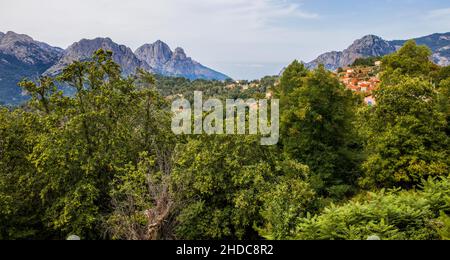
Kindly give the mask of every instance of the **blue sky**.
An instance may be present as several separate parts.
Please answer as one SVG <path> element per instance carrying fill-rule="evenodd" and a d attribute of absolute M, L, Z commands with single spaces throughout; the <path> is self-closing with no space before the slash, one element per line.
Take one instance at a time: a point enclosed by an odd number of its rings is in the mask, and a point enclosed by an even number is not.
<path fill-rule="evenodd" d="M 127 0 L 77 0 L 0 0 L 0 31 L 12 31 L 28 34 L 36 39 L 64 48 L 81 38 L 110 37 L 116 42 L 127 45 L 134 49 L 145 43 L 160 39 L 166 42 L 173 48 L 180 46 L 186 50 L 187 54 L 204 64 L 227 74 L 237 79 L 251 79 L 279 72 L 283 66 L 295 59 L 309 61 L 325 51 L 344 49 L 356 39 L 368 34 L 375 34 L 387 39 L 406 39 L 438 32 L 450 32 L 450 0 L 368 0 L 364 1 L 350 0 Z"/>

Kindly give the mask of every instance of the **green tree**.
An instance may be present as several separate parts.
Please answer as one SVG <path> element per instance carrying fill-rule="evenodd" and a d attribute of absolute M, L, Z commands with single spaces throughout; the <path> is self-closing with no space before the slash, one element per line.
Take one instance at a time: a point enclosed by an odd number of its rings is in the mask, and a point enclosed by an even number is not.
<path fill-rule="evenodd" d="M 290 64 L 283 72 L 277 92 L 281 100 L 281 105 L 286 107 L 288 106 L 287 102 L 289 101 L 288 97 L 296 87 L 297 88 L 302 85 L 302 78 L 308 75 L 308 71 L 304 65 L 296 60 Z M 283 99 L 286 98 L 286 100 Z"/>
<path fill-rule="evenodd" d="M 437 111 L 435 90 L 431 84 L 417 78 L 404 78 L 403 82 L 395 85 L 385 86 L 376 94 L 377 104 L 373 112 L 373 117 L 371 121 L 371 131 L 367 147 L 368 159 L 363 165 L 365 176 L 362 180 L 363 185 L 370 187 L 389 187 L 398 186 L 408 188 L 420 183 L 421 179 L 431 176 L 448 175 L 449 171 L 448 137 L 445 132 L 446 121 L 442 114 Z"/>
<path fill-rule="evenodd" d="M 55 238 L 63 238 L 69 234 L 76 234 L 84 238 L 98 238 L 105 233 L 104 221 L 115 209 L 111 204 L 111 197 L 118 181 L 123 178 L 124 168 L 139 164 L 141 152 L 146 152 L 149 157 L 155 157 L 155 166 L 162 172 L 170 171 L 172 146 L 168 105 L 152 86 L 154 82 L 152 75 L 139 71 L 136 77 L 122 78 L 119 66 L 113 61 L 111 52 L 98 50 L 90 61 L 75 62 L 67 67 L 58 78 L 59 82 L 67 88 L 74 88 L 76 93 L 74 97 L 66 97 L 56 89 L 54 79 L 42 78 L 38 84 L 25 80 L 20 85 L 33 96 L 29 106 L 30 114 L 38 118 L 35 128 L 40 130 L 29 130 L 29 134 L 33 136 L 33 141 L 21 157 L 23 167 L 31 165 L 31 171 L 21 169 L 14 178 L 24 179 L 27 174 L 33 174 L 32 181 L 40 183 L 38 196 L 44 212 L 40 213 L 40 221 Z M 12 133 L 5 140 L 15 137 Z M 10 168 L 16 164 L 7 163 Z M 17 187 L 22 192 L 27 191 Z M 13 151 L 12 146 L 7 147 Z"/>
<path fill-rule="evenodd" d="M 252 136 L 201 136 L 197 138 L 190 138 L 186 144 L 179 146 L 173 173 L 173 183 L 172 188 L 175 192 L 180 209 L 178 220 L 177 234 L 179 238 L 190 239 L 255 239 L 260 237 L 257 231 L 269 236 L 274 236 L 274 232 L 285 232 L 289 225 L 288 221 L 300 216 L 306 210 L 305 206 L 313 195 L 306 182 L 307 167 L 291 162 L 277 162 L 276 147 L 260 146 L 259 138 Z M 274 198 L 272 196 L 286 194 L 289 188 L 293 198 L 285 197 Z M 288 208 L 290 212 L 281 212 Z M 283 201 L 283 205 L 276 204 Z M 285 214 L 275 216 L 276 213 Z"/>
<path fill-rule="evenodd" d="M 262 223 L 259 211 L 262 201 L 260 194 L 267 188 L 267 180 L 272 177 L 272 172 L 266 160 L 270 160 L 270 155 L 264 147 L 260 146 L 256 138 L 244 137 L 214 136 L 201 136 L 190 139 L 187 144 L 180 146 L 173 173 L 173 190 L 180 191 L 177 195 L 177 200 L 184 204 L 178 217 L 179 225 L 176 230 L 179 237 L 187 239 L 223 239 L 228 238 L 243 239 L 256 238 L 257 234 L 253 229 L 253 225 Z"/>
<path fill-rule="evenodd" d="M 382 60 L 382 57 L 370 57 L 366 58 L 360 58 L 356 59 L 354 63 L 351 65 L 352 67 L 365 66 L 375 66 L 375 63 L 378 61 Z"/>
<path fill-rule="evenodd" d="M 267 192 L 263 193 L 263 204 L 261 214 L 264 220 L 264 226 L 258 229 L 259 233 L 264 237 L 268 239 L 286 239 L 293 236 L 296 230 L 296 226 L 301 218 L 306 217 L 309 212 L 316 212 L 318 200 L 315 193 L 310 186 L 309 181 L 309 171 L 308 167 L 300 164 L 292 160 L 287 160 L 279 163 L 277 168 L 281 171 L 276 179 L 272 181 Z"/>
<path fill-rule="evenodd" d="M 447 67 L 442 67 L 433 73 L 433 78 L 436 84 L 439 85 L 444 80 L 450 79 L 450 66 L 445 66 Z"/>
<path fill-rule="evenodd" d="M 175 222 L 173 217 L 175 210 L 175 203 L 173 194 L 169 191 L 170 175 L 158 166 L 158 160 L 156 155 L 149 156 L 147 152 L 141 153 L 141 158 L 138 165 L 130 164 L 119 170 L 119 175 L 114 182 L 111 192 L 112 203 L 114 211 L 108 216 L 105 224 L 105 228 L 113 239 L 140 240 L 173 239 Z"/>
<path fill-rule="evenodd" d="M 389 84 L 391 80 L 395 80 L 401 75 L 415 77 L 425 77 L 430 79 L 432 73 L 437 67 L 430 61 L 430 57 L 432 53 L 428 47 L 424 46 L 418 46 L 414 40 L 410 40 L 398 51 L 394 53 L 383 58 L 382 71 L 382 80 L 385 84 Z"/>
<path fill-rule="evenodd" d="M 366 147 L 368 158 L 364 164 L 365 176 L 360 182 L 367 187 L 390 187 L 397 186 L 410 188 L 419 183 L 424 178 L 430 176 L 449 175 L 449 141 L 445 131 L 447 124 L 444 114 L 439 109 L 439 103 L 443 106 L 444 101 L 440 102 L 436 88 L 431 82 L 429 75 L 431 66 L 428 58 L 429 50 L 421 46 L 416 46 L 414 42 L 410 42 L 397 53 L 386 57 L 383 75 L 384 80 L 376 93 L 377 105 L 373 109 L 368 121 L 370 130 Z"/>
<path fill-rule="evenodd" d="M 42 224 L 41 219 L 44 210 L 39 196 L 42 183 L 40 179 L 36 177 L 36 170 L 27 158 L 36 143 L 35 139 L 35 135 L 39 133 L 43 126 L 37 116 L 19 109 L 12 111 L 2 108 L 0 110 L 0 221 L 2 224 L 0 228 L 0 239 L 13 239 L 36 238 L 44 239 L 48 237 L 46 226 Z"/>
<path fill-rule="evenodd" d="M 358 169 L 359 159 L 358 153 L 360 149 L 358 138 L 353 123 L 358 102 L 357 98 L 348 90 L 329 72 L 325 70 L 323 66 L 312 72 L 307 72 L 303 66 L 295 62 L 287 68 L 280 80 L 281 95 L 280 100 L 282 108 L 281 113 L 281 139 L 284 151 L 289 157 L 309 166 L 311 171 L 311 183 L 319 195 L 340 199 L 354 191 L 353 188 L 359 173 Z"/>
<path fill-rule="evenodd" d="M 446 118 L 447 128 L 446 133 L 447 131 L 447 136 L 450 136 L 450 77 L 447 78 L 447 79 L 440 81 L 440 84 L 438 90 L 438 94 L 437 99 L 438 97 L 438 105 L 439 111 L 443 113 Z"/>

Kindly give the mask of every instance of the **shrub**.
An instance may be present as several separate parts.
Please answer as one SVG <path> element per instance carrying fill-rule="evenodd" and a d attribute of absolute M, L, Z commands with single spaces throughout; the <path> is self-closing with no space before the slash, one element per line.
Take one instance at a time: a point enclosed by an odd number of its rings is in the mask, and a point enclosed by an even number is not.
<path fill-rule="evenodd" d="M 440 239 L 442 231 L 442 221 L 438 219 L 441 212 L 449 212 L 450 206 L 447 202 L 450 194 L 450 178 L 437 180 L 432 179 L 423 182 L 422 191 L 403 191 L 397 190 L 387 191 L 383 190 L 376 193 L 367 193 L 341 206 L 333 205 L 325 209 L 321 215 L 315 216 L 309 216 L 301 220 L 297 228 L 295 239 L 314 240 L 364 240 L 373 235 L 377 235 L 383 240 L 431 240 Z"/>

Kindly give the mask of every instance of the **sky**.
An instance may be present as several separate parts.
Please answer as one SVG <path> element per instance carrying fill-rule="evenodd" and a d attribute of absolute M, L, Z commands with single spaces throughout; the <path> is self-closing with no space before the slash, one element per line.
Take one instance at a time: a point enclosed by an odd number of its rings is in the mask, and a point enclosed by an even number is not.
<path fill-rule="evenodd" d="M 295 59 L 309 61 L 326 51 L 346 49 L 354 40 L 368 34 L 374 34 L 389 40 L 400 39 L 407 39 L 439 32 L 450 32 L 450 0 L 263 0 L 56 0 L 0 0 L 0 32 L 13 31 L 29 35 L 35 39 L 63 48 L 83 38 L 109 37 L 119 44 L 127 45 L 134 50 L 145 43 L 151 43 L 159 39 L 169 44 L 173 49 L 179 46 L 184 48 L 187 54 L 203 64 L 226 74 L 236 79 L 255 79 L 267 75 L 274 75 L 279 73 L 281 69 Z"/>

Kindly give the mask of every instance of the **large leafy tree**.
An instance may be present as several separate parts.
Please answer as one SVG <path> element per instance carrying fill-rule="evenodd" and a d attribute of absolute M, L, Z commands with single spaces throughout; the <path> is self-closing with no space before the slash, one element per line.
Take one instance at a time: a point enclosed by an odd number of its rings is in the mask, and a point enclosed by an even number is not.
<path fill-rule="evenodd" d="M 307 168 L 296 163 L 282 162 L 277 162 L 275 147 L 260 146 L 259 139 L 253 136 L 200 136 L 196 138 L 192 138 L 185 144 L 179 147 L 173 174 L 173 187 L 177 192 L 177 200 L 181 203 L 178 221 L 177 233 L 180 238 L 193 239 L 254 239 L 259 237 L 256 226 L 264 229 L 263 233 L 272 236 L 278 232 L 289 232 L 289 221 L 305 213 L 306 207 L 313 194 L 306 181 Z M 293 197 L 276 197 L 289 192 Z"/>
<path fill-rule="evenodd" d="M 281 114 L 281 139 L 285 154 L 291 158 L 309 166 L 311 171 L 312 186 L 318 191 L 320 195 L 333 197 L 339 199 L 352 192 L 356 180 L 358 176 L 358 152 L 360 148 L 356 132 L 353 123 L 358 102 L 357 98 L 339 82 L 337 78 L 329 72 L 322 66 L 309 73 L 302 64 L 294 61 L 285 71 L 280 80 L 280 96 L 282 107 Z"/>
<path fill-rule="evenodd" d="M 450 76 L 445 79 L 439 82 L 438 94 L 437 99 L 438 97 L 438 103 L 439 111 L 443 113 L 446 118 L 447 128 L 446 133 L 447 131 L 447 136 L 450 136 Z"/>
<path fill-rule="evenodd" d="M 43 126 L 38 116 L 20 110 L 10 111 L 6 109 L 0 109 L 0 221 L 2 224 L 0 228 L 0 239 L 20 239 L 33 237 L 42 239 L 47 237 L 46 228 L 41 221 L 41 217 L 43 209 L 39 194 L 42 187 L 42 183 L 40 179 L 36 177 L 36 171 L 32 164 L 28 159 L 28 155 L 32 152 L 33 148 L 36 143 L 35 137 L 41 130 Z"/>
<path fill-rule="evenodd" d="M 414 40 L 410 40 L 398 51 L 390 55 L 384 57 L 382 61 L 382 80 L 385 84 L 389 84 L 391 80 L 396 81 L 398 76 L 403 75 L 414 77 L 425 77 L 429 80 L 439 69 L 436 65 L 431 62 L 430 57 L 432 53 L 430 49 L 425 46 L 418 46 Z"/>
<path fill-rule="evenodd" d="M 112 60 L 112 52 L 98 50 L 90 61 L 75 62 L 64 69 L 57 82 L 50 78 L 43 78 L 37 83 L 25 80 L 19 84 L 32 96 L 28 109 L 29 121 L 33 123 L 31 130 L 21 117 L 12 125 L 3 127 L 2 145 L 6 149 L 1 159 L 5 171 L 1 179 L 3 192 L 13 180 L 21 180 L 25 182 L 23 187 L 16 186 L 18 194 L 25 193 L 29 187 L 31 192 L 38 191 L 33 197 L 29 196 L 31 202 L 24 201 L 31 210 L 33 203 L 40 206 L 39 221 L 52 236 L 62 238 L 69 234 L 76 234 L 86 238 L 98 238 L 105 234 L 104 217 L 109 216 L 114 210 L 112 203 L 113 190 L 126 171 L 122 169 L 138 164 L 142 151 L 155 160 L 155 172 L 170 172 L 171 134 L 169 130 L 170 116 L 165 102 L 151 86 L 153 82 L 152 76 L 141 71 L 136 77 L 123 78 L 119 66 Z M 57 85 L 74 89 L 76 94 L 72 97 L 67 97 L 57 90 Z M 11 190 L 1 194 L 9 201 L 14 199 L 15 191 Z M 19 209 L 5 209 L 14 218 L 14 210 L 18 214 L 26 211 Z M 11 128 L 24 129 L 15 133 Z M 122 202 L 120 198 L 116 198 L 117 206 Z M 22 115 L 18 112 L 8 117 Z M 21 146 L 15 148 L 13 142 Z"/>
<path fill-rule="evenodd" d="M 368 154 L 367 160 L 364 164 L 365 176 L 361 182 L 368 187 L 389 187 L 398 186 L 410 188 L 419 183 L 424 178 L 430 176 L 449 175 L 449 146 L 448 137 L 445 132 L 447 124 L 443 111 L 446 101 L 439 102 L 439 92 L 430 79 L 430 63 L 428 56 L 430 52 L 425 47 L 417 46 L 412 42 L 408 42 L 399 52 L 385 58 L 385 67 L 382 73 L 384 80 L 375 95 L 377 100 L 377 106 L 372 110 L 372 114 L 369 118 L 369 138 L 366 149 Z"/>

